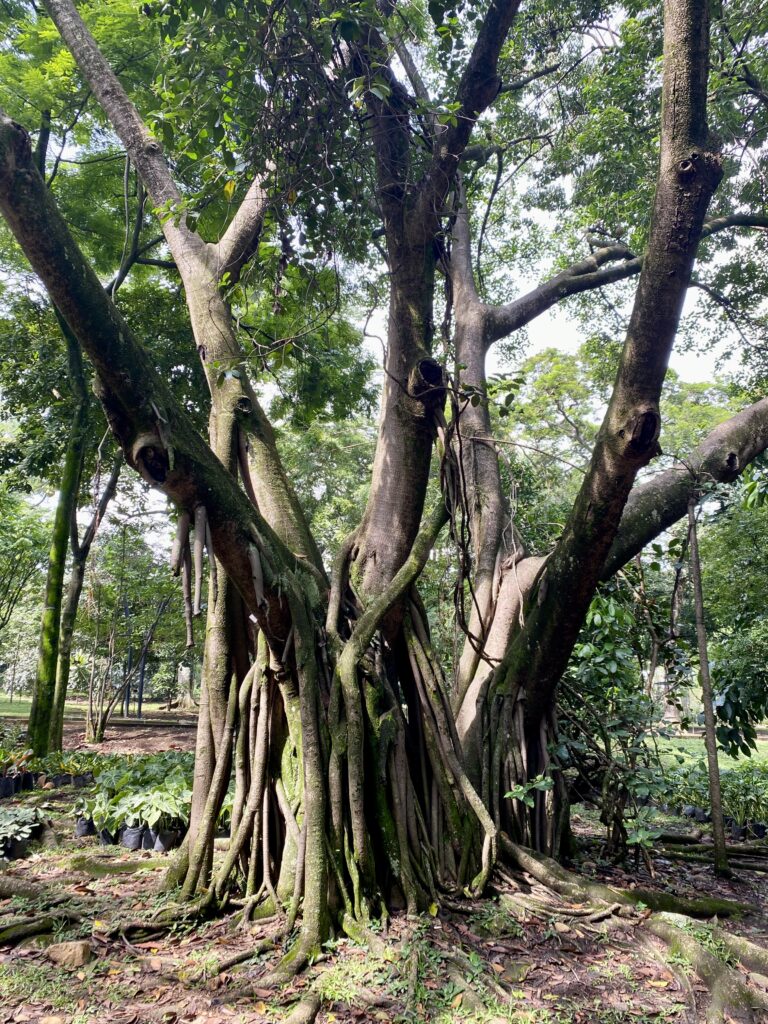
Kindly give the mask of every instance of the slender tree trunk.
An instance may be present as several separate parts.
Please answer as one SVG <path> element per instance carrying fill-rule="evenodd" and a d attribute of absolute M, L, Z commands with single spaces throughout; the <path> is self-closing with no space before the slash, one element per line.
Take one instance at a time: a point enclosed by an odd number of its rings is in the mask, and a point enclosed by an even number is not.
<path fill-rule="evenodd" d="M 72 423 L 61 477 L 59 495 L 55 514 L 50 552 L 36 676 L 29 722 L 30 742 L 36 754 L 41 757 L 49 752 L 58 659 L 61 610 L 70 526 L 77 500 L 84 454 L 88 406 L 79 347 L 69 328 L 64 328 L 70 366 L 70 379 L 77 403 Z"/>
<path fill-rule="evenodd" d="M 76 517 L 73 510 L 71 527 L 72 563 L 66 598 L 61 616 L 58 662 L 50 734 L 50 749 L 59 752 L 62 748 L 64 710 L 68 689 L 72 649 L 76 619 L 85 576 L 86 563 L 97 531 L 115 492 L 123 461 L 121 452 L 113 461 L 111 473 L 92 518 L 84 534 L 82 541 L 78 541 Z"/>
<path fill-rule="evenodd" d="M 146 652 L 142 651 L 139 669 L 139 677 L 137 689 L 136 708 L 136 718 L 141 720 L 143 712 L 143 703 L 146 667 Z"/>
<path fill-rule="evenodd" d="M 707 636 L 704 615 L 704 601 L 696 521 L 696 498 L 691 498 L 688 511 L 691 579 L 693 584 L 700 678 L 702 694 L 705 728 L 704 735 L 707 757 L 714 854 L 714 866 L 716 874 L 730 876 L 726 849 L 717 746 L 716 727 L 712 686 L 709 665 Z"/>

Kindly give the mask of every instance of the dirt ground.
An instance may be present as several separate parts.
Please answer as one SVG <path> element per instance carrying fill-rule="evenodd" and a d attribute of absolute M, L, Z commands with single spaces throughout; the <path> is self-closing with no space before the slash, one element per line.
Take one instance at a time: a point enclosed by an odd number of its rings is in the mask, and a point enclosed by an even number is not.
<path fill-rule="evenodd" d="M 527 872 L 500 868 L 485 899 L 446 898 L 417 920 L 396 915 L 360 946 L 342 934 L 326 946 L 321 957 L 286 987 L 274 987 L 267 977 L 291 943 L 280 938 L 280 919 L 240 927 L 236 912 L 215 920 L 178 921 L 170 931 L 153 931 L 152 914 L 170 905 L 158 886 L 169 856 L 100 846 L 95 838 L 73 837 L 72 791 L 64 789 L 16 797 L 46 805 L 57 843 L 9 864 L 0 877 L 0 895 L 7 880 L 34 886 L 34 894 L 0 898 L 0 927 L 11 918 L 34 922 L 53 915 L 53 928 L 0 949 L 0 1023 L 69 1024 L 262 1024 L 311 1020 L 300 1014 L 319 1008 L 317 1022 L 450 1022 L 544 1024 L 699 1024 L 706 1019 L 710 990 L 686 948 L 671 947 L 648 930 L 652 909 L 643 905 L 626 909 L 559 896 Z M 583 849 L 574 868 L 586 879 L 630 891 L 639 888 L 694 899 L 713 895 L 742 905 L 741 917 L 728 920 L 728 928 L 768 948 L 768 872 L 740 867 L 732 880 L 716 880 L 709 864 L 683 861 L 658 853 L 653 858 L 654 878 L 643 864 L 612 865 L 600 858 L 599 830 L 594 812 L 579 810 L 573 821 Z M 745 983 L 751 998 L 768 1006 L 768 974 L 740 965 L 724 951 L 705 921 L 685 923 L 685 935 L 696 936 L 720 968 Z M 163 729 L 114 728 L 103 750 L 191 749 L 195 730 Z M 48 945 L 71 939 L 87 939 L 90 960 L 79 967 L 63 968 L 49 959 Z M 257 942 L 275 935 L 275 948 L 238 964 L 226 962 L 252 953 Z M 723 1020 L 768 1022 L 768 1010 L 744 1011 Z"/>
<path fill-rule="evenodd" d="M 194 719 L 190 725 L 125 725 L 115 724 L 108 727 L 104 742 L 100 744 L 85 744 L 84 721 L 68 721 L 64 723 L 64 748 L 68 750 L 96 750 L 106 753 L 154 753 L 169 750 L 194 751 L 195 739 Z"/>

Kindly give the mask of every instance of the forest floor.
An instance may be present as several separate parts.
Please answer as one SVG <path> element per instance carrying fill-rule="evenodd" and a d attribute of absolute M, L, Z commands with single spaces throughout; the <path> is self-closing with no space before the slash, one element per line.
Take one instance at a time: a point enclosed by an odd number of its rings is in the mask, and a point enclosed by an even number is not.
<path fill-rule="evenodd" d="M 64 788 L 13 798 L 45 805 L 57 842 L 9 864 L 0 878 L 37 887 L 43 894 L 0 899 L 0 920 L 36 918 L 54 902 L 80 919 L 54 922 L 54 931 L 26 937 L 19 945 L 0 947 L 0 1024 L 89 1024 L 108 1020 L 113 1024 L 254 1024 L 311 1019 L 295 1008 L 320 1004 L 318 1022 L 428 1021 L 485 1024 L 640 1024 L 654 1022 L 693 1024 L 704 1021 L 708 994 L 685 949 L 672 950 L 642 927 L 651 910 L 635 908 L 607 930 L 605 912 L 594 921 L 582 907 L 554 894 L 525 873 L 500 871 L 483 901 L 448 901 L 417 920 L 395 916 L 371 944 L 362 947 L 344 936 L 328 944 L 321 958 L 283 990 L 260 983 L 285 948 L 223 970 L 224 961 L 246 952 L 276 924 L 258 923 L 245 930 L 223 919 L 175 927 L 169 934 L 120 933 L 128 921 L 150 922 L 151 913 L 167 904 L 157 885 L 169 856 L 99 846 L 97 838 L 74 838 L 71 808 L 75 792 Z M 768 948 L 768 873 L 740 868 L 733 880 L 717 880 L 708 864 L 655 856 L 653 879 L 643 865 L 616 866 L 600 858 L 600 827 L 594 812 L 579 807 L 573 823 L 583 849 L 574 868 L 583 876 L 623 889 L 641 888 L 693 898 L 716 896 L 747 905 L 743 917 L 728 920 L 728 928 Z M 53 961 L 51 944 L 84 939 L 86 962 L 67 967 Z M 730 963 L 752 991 L 766 993 L 768 978 Z M 702 925 L 696 936 L 726 964 L 729 956 Z M 691 824 L 675 818 L 675 829 L 693 831 Z"/>

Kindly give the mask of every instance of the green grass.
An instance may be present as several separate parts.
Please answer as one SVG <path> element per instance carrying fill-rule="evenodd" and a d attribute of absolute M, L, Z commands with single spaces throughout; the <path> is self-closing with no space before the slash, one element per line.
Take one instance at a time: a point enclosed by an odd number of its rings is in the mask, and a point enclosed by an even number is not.
<path fill-rule="evenodd" d="M 12 701 L 5 694 L 0 694 L 0 718 L 12 718 L 27 719 L 31 709 L 31 697 L 14 697 Z M 67 701 L 65 707 L 65 715 L 76 715 L 84 718 L 87 710 L 87 699 Z M 150 716 L 165 710 L 166 704 L 154 701 L 144 701 L 144 716 Z M 185 714 L 176 709 L 170 714 L 174 715 Z M 132 711 L 136 708 L 132 702 Z"/>
<path fill-rule="evenodd" d="M 0 695 L 0 717 L 27 718 L 31 709 L 31 698 L 27 697 L 14 697 L 12 701 L 5 695 Z M 87 709 L 87 701 L 67 701 L 65 708 L 65 713 L 68 714 L 76 713 L 84 715 Z"/>
<path fill-rule="evenodd" d="M 696 761 L 707 758 L 703 738 L 698 736 L 694 737 L 677 737 L 658 741 L 658 747 L 662 764 L 667 768 L 674 768 L 678 764 L 677 755 L 684 757 L 686 761 Z M 732 758 L 719 751 L 718 757 L 720 769 L 732 768 L 737 765 L 744 762 L 744 757 Z M 768 739 L 758 739 L 757 748 L 752 755 L 755 760 L 768 761 Z"/>

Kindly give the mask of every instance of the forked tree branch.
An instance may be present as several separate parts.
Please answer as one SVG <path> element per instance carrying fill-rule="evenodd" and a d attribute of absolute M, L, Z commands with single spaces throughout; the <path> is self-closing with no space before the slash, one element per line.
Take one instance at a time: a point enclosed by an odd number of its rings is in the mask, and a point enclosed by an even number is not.
<path fill-rule="evenodd" d="M 502 306 L 485 305 L 483 311 L 487 326 L 486 345 L 489 346 L 524 326 L 561 301 L 571 296 L 603 287 L 638 275 L 643 268 L 644 256 L 634 256 L 626 246 L 618 243 L 594 251 L 590 256 L 573 264 L 523 295 Z M 740 228 L 768 229 L 768 216 L 758 213 L 748 214 L 732 214 L 711 218 L 704 223 L 699 239 L 704 239 L 726 230 Z"/>
<path fill-rule="evenodd" d="M 217 276 L 220 280 L 224 274 L 228 274 L 228 283 L 234 283 L 238 279 L 243 267 L 256 250 L 263 225 L 264 217 L 269 204 L 269 198 L 261 177 L 255 177 L 225 232 L 215 247 L 217 271 Z"/>
<path fill-rule="evenodd" d="M 152 135 L 83 21 L 71 0 L 45 0 L 45 5 L 81 72 L 113 126 L 135 166 L 155 208 L 163 212 L 163 231 L 177 265 L 194 253 L 212 249 L 219 277 L 228 271 L 230 282 L 238 277 L 244 264 L 254 252 L 267 206 L 267 196 L 260 178 L 255 178 L 218 245 L 208 247 L 198 234 L 187 226 L 184 214 L 184 200 L 173 177 L 159 141 Z"/>
<path fill-rule="evenodd" d="M 706 118 L 709 43 L 709 9 L 707 0 L 665 0 L 660 162 L 648 244 L 611 399 L 593 450 L 591 462 L 560 540 L 549 559 L 535 598 L 528 603 L 525 626 L 513 641 L 501 671 L 503 680 L 525 681 L 527 728 L 538 730 L 572 650 L 617 532 L 636 474 L 658 453 L 660 395 L 709 202 L 723 176 L 719 155 L 711 150 Z"/>
<path fill-rule="evenodd" d="M 456 96 L 459 107 L 453 124 L 446 126 L 443 132 L 434 141 L 432 162 L 421 188 L 418 205 L 422 223 L 427 224 L 434 213 L 440 210 L 452 184 L 458 164 L 468 143 L 478 117 L 485 111 L 499 93 L 502 83 L 497 72 L 500 53 L 520 5 L 520 0 L 493 0 L 484 18 L 471 53 L 460 80 Z"/>

